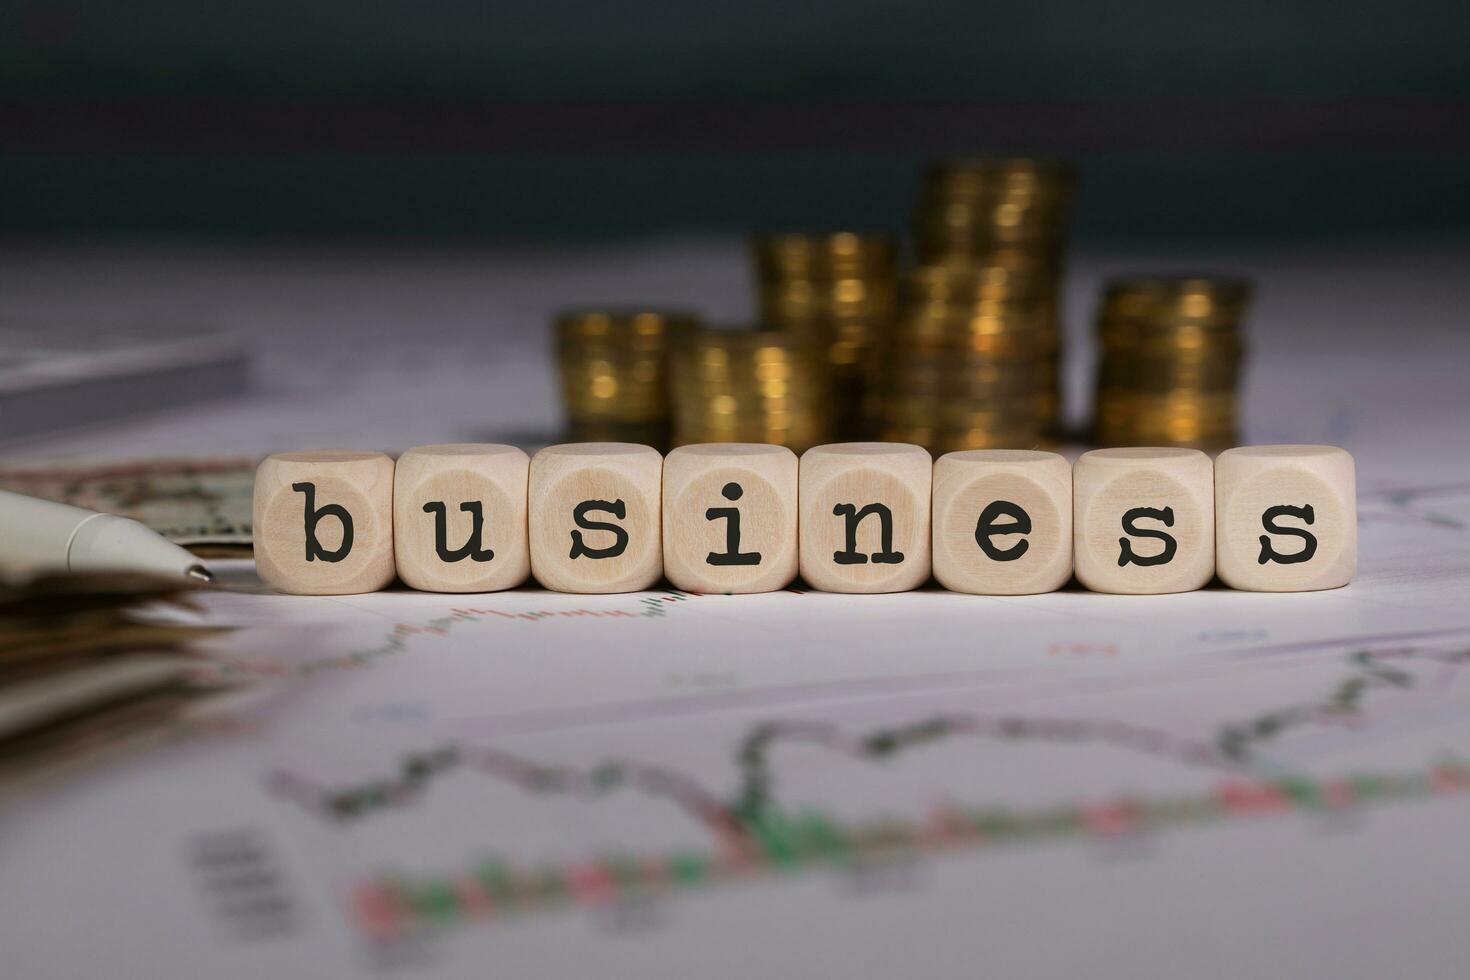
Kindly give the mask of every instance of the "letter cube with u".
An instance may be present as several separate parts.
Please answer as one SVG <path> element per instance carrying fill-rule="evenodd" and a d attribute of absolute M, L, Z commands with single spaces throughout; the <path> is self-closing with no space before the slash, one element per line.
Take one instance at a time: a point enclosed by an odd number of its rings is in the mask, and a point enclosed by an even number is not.
<path fill-rule="evenodd" d="M 395 556 L 399 577 L 414 589 L 448 593 L 496 591 L 515 587 L 525 581 L 530 569 L 526 509 L 529 458 L 516 447 L 491 444 L 441 444 L 410 449 L 397 460 L 394 485 Z"/>
<path fill-rule="evenodd" d="M 307 595 L 359 594 L 385 588 L 395 575 L 393 513 L 394 461 L 384 453 L 349 451 L 282 452 L 265 458 L 256 471 L 253 508 L 254 548 L 257 571 L 263 582 L 280 592 Z"/>
<path fill-rule="evenodd" d="M 1216 500 L 1217 574 L 1231 588 L 1252 591 L 1307 591 L 1336 588 L 1348 584 L 1356 569 L 1356 504 L 1354 460 L 1345 450 L 1330 446 L 1286 445 L 1233 448 L 1216 458 Z"/>
<path fill-rule="evenodd" d="M 1074 466 L 1074 554 L 1076 578 L 1089 590 L 1122 594 L 1154 594 L 1193 591 L 1206 585 L 1214 573 L 1214 517 L 1213 466 L 1208 456 L 1197 450 L 1181 448 L 1122 448 L 1091 451 L 1082 455 Z"/>
<path fill-rule="evenodd" d="M 797 519 L 798 459 L 790 449 L 775 445 L 735 443 L 690 445 L 672 450 L 664 461 L 663 515 L 664 572 L 674 586 L 688 591 L 731 594 L 774 591 L 787 585 L 797 574 Z"/>
<path fill-rule="evenodd" d="M 799 478 L 799 564 L 802 577 L 814 588 L 831 592 L 874 593 L 905 591 L 921 586 L 930 575 L 930 506 L 932 463 L 929 453 L 919 446 L 897 443 L 845 443 L 814 447 L 801 456 Z"/>
<path fill-rule="evenodd" d="M 544 588 L 574 593 L 617 593 L 645 589 L 657 582 L 662 574 L 661 517 L 662 456 L 651 447 L 626 443 L 574 443 L 548 447 L 535 454 L 530 463 L 528 501 L 532 575 Z"/>

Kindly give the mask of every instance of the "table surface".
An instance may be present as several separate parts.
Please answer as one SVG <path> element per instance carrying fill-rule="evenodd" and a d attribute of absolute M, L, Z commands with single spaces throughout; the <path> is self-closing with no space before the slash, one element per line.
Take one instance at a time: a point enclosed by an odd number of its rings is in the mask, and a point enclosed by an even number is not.
<path fill-rule="evenodd" d="M 1371 249 L 1253 249 L 1076 255 L 1068 281 L 1068 394 L 1082 410 L 1092 366 L 1088 324 L 1102 278 L 1124 270 L 1217 269 L 1257 280 L 1243 418 L 1249 442 L 1333 442 L 1354 452 L 1359 466 L 1361 573 L 1346 590 L 1261 596 L 1214 588 L 1179 596 L 964 597 L 935 590 L 861 598 L 791 591 L 762 596 L 563 596 L 530 589 L 482 596 L 282 597 L 264 592 L 247 562 L 226 564 L 206 617 L 242 627 L 214 649 L 232 672 L 260 682 L 212 724 L 169 746 L 35 793 L 0 812 L 0 950 L 16 977 L 485 976 L 596 971 L 615 976 L 952 975 L 980 963 L 996 974 L 1460 976 L 1469 947 L 1460 912 L 1470 897 L 1470 857 L 1463 845 L 1470 778 L 1470 481 L 1470 246 L 1393 244 Z M 109 309 L 241 330 L 256 348 L 253 395 L 7 447 L 5 461 L 261 453 L 316 445 L 400 449 L 429 441 L 554 441 L 558 419 L 546 316 L 559 307 L 601 303 L 689 306 L 731 323 L 749 317 L 749 283 L 739 242 L 686 239 L 579 249 L 393 251 L 15 246 L 0 250 L 0 313 L 90 316 Z"/>

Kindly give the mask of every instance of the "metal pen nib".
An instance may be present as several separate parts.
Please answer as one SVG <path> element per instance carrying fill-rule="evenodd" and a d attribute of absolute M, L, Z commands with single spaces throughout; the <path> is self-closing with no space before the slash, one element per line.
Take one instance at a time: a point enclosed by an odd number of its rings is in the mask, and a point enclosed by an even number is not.
<path fill-rule="evenodd" d="M 186 571 L 186 576 L 205 584 L 213 583 L 214 577 L 208 569 L 201 565 L 196 564 L 189 567 Z"/>

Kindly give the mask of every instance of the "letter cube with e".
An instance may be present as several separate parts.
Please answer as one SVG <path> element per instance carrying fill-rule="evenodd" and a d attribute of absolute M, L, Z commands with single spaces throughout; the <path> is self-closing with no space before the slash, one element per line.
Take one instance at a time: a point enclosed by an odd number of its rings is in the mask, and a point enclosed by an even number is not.
<path fill-rule="evenodd" d="M 413 448 L 402 454 L 396 464 L 394 487 L 395 558 L 399 577 L 414 589 L 446 593 L 487 592 L 513 588 L 526 580 L 530 567 L 526 509 L 529 457 L 516 447 L 491 444 L 441 444 Z"/>
<path fill-rule="evenodd" d="M 280 592 L 305 595 L 334 595 L 370 592 L 386 587 L 395 575 L 393 508 L 394 461 L 384 453 L 352 451 L 283 452 L 267 457 L 256 470 L 253 503 L 254 549 L 258 575 L 265 583 Z"/>
<path fill-rule="evenodd" d="M 928 452 L 919 446 L 899 443 L 859 442 L 816 446 L 802 455 L 799 468 L 799 566 L 802 577 L 814 588 L 830 592 L 875 593 L 906 591 L 922 585 L 930 575 L 930 517 L 932 460 Z"/>
<path fill-rule="evenodd" d="M 1182 448 L 1123 448 L 1096 450 L 1083 454 L 1074 465 L 1074 556 L 1076 577 L 1086 588 L 1099 592 L 1125 594 L 1158 594 L 1196 590 L 1208 583 L 1214 573 L 1214 486 L 1212 462 L 1203 452 Z"/>
<path fill-rule="evenodd" d="M 677 447 L 663 461 L 663 561 L 665 574 L 674 586 L 688 591 L 731 594 L 774 591 L 788 585 L 797 573 L 797 521 L 798 459 L 790 449 L 775 445 L 740 443 L 717 443 Z"/>
<path fill-rule="evenodd" d="M 544 587 L 556 591 L 591 594 L 636 591 L 653 585 L 662 575 L 661 516 L 662 456 L 649 446 L 615 442 L 554 445 L 541 450 L 530 460 L 528 500 L 532 574 Z"/>
<path fill-rule="evenodd" d="M 1355 469 L 1352 455 L 1337 447 L 1306 445 L 1239 447 L 1225 451 L 1215 460 L 1216 542 L 1216 570 L 1220 578 L 1232 588 L 1251 591 L 1310 591 L 1346 586 L 1355 573 L 1357 547 Z"/>
<path fill-rule="evenodd" d="M 947 453 L 935 461 L 933 479 L 933 572 L 940 584 L 951 591 L 992 595 L 1020 595 L 1054 591 L 1066 583 L 1072 574 L 1072 467 L 1065 458 L 1055 453 L 1023 450 L 976 450 Z"/>

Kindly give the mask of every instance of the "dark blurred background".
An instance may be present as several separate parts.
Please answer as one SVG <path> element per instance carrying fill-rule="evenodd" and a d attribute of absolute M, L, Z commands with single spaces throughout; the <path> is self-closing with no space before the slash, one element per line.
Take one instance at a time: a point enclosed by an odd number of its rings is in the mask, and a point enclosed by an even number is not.
<path fill-rule="evenodd" d="M 739 4 L 506 0 L 427 3 L 271 0 L 225 5 L 166 0 L 10 0 L 0 5 L 0 234 L 115 235 L 570 237 L 785 226 L 904 227 L 922 159 L 981 150 L 1066 155 L 1082 165 L 1075 234 L 1084 241 L 1457 235 L 1470 229 L 1470 4 L 1456 0 L 1201 3 L 1147 0 L 1100 4 L 748 0 Z"/>

